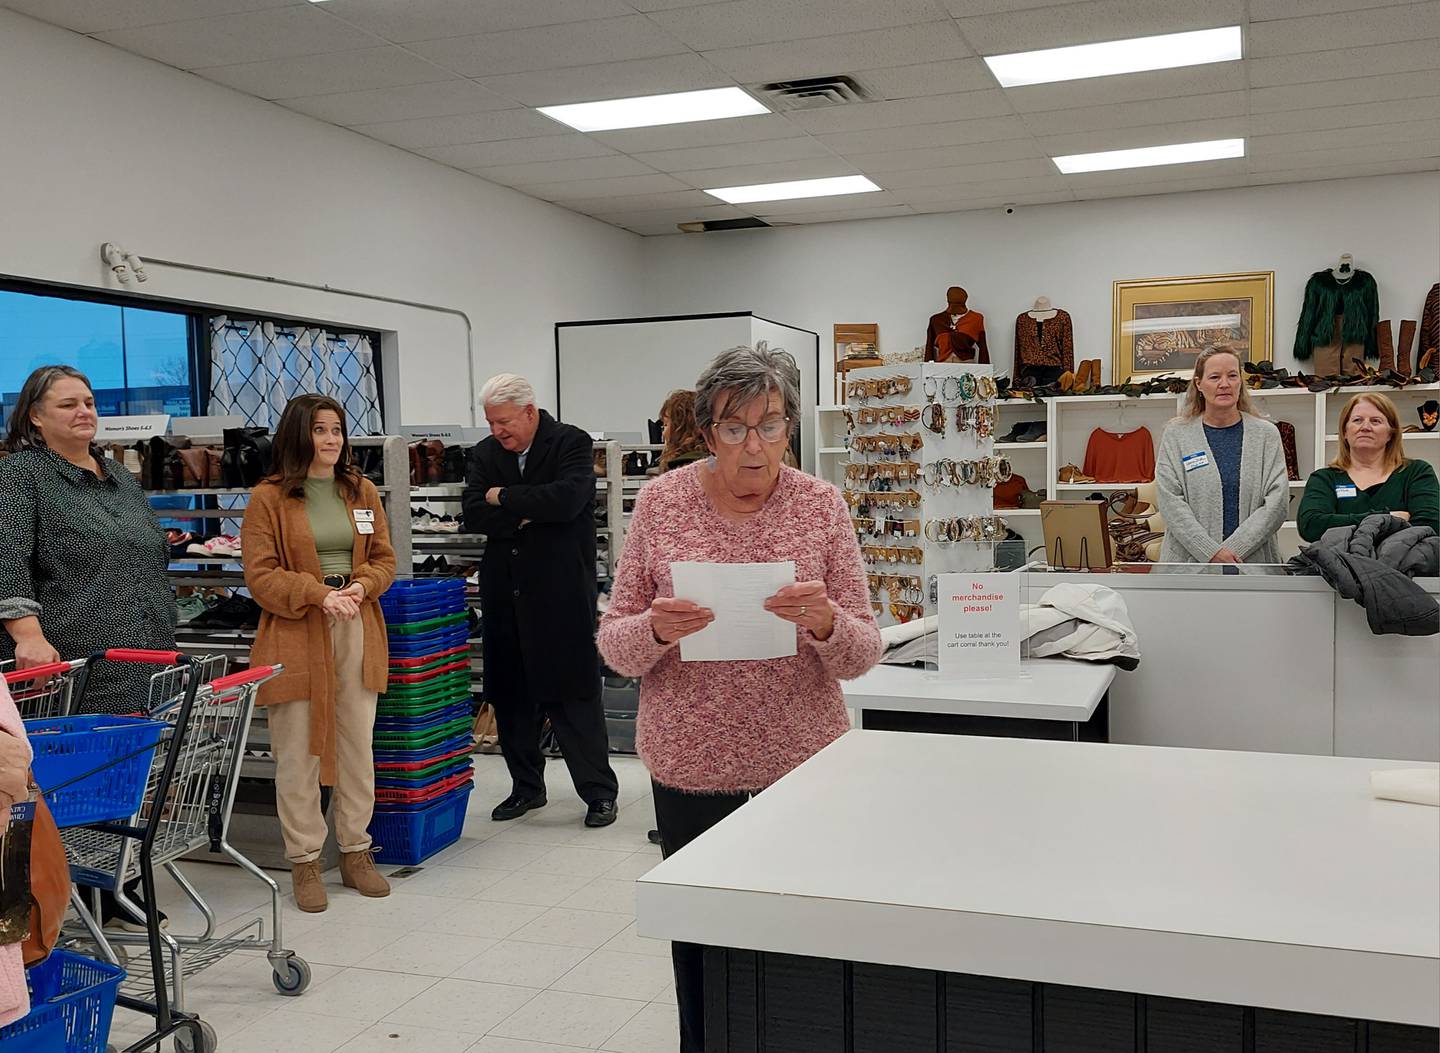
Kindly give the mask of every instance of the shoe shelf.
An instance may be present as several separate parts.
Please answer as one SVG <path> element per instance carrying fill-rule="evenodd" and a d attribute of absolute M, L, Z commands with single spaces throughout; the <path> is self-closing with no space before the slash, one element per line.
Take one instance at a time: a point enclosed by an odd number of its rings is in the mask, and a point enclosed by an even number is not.
<path fill-rule="evenodd" d="M 1031 450 L 1043 451 L 1048 448 L 1048 439 L 1032 442 L 996 442 L 993 447 L 997 452 Z"/>
<path fill-rule="evenodd" d="M 408 487 L 410 499 L 460 498 L 465 488 L 465 483 L 443 483 Z"/>

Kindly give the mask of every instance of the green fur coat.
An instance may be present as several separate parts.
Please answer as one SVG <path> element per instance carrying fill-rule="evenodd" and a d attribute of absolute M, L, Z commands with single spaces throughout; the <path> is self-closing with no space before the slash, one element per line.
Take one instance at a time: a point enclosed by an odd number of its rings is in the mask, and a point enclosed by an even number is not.
<path fill-rule="evenodd" d="M 1356 270 L 1352 278 L 1344 283 L 1337 282 L 1330 270 L 1315 272 L 1307 282 L 1302 310 L 1297 327 L 1293 356 L 1300 361 L 1310 361 L 1314 347 L 1325 347 L 1334 340 L 1334 315 L 1344 314 L 1341 338 L 1343 344 L 1364 344 L 1366 358 L 1379 358 L 1376 328 L 1379 318 L 1377 282 L 1369 272 Z"/>

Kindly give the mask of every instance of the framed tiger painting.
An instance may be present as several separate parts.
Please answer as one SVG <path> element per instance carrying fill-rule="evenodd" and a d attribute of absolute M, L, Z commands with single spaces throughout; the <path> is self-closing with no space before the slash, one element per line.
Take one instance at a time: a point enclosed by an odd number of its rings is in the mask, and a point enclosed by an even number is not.
<path fill-rule="evenodd" d="M 1114 384 L 1166 374 L 1189 375 L 1199 354 L 1208 346 L 1229 346 L 1244 364 L 1272 359 L 1274 271 L 1130 280 L 1113 282 L 1112 375 Z"/>

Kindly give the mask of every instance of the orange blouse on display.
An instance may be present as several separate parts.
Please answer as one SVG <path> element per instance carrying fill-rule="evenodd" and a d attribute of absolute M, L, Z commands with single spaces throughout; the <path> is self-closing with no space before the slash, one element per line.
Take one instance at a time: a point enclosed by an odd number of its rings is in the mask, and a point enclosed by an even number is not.
<path fill-rule="evenodd" d="M 1137 483 L 1154 481 L 1155 461 L 1153 439 L 1148 429 L 1142 426 L 1131 432 L 1117 433 L 1097 428 L 1090 434 L 1083 468 L 1084 474 L 1091 476 L 1099 483 Z"/>

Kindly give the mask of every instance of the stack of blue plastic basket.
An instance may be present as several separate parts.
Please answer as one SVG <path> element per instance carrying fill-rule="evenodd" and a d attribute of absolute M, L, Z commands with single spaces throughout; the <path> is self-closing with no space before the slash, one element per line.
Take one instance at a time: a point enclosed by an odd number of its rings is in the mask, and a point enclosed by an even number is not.
<path fill-rule="evenodd" d="M 378 863 L 414 865 L 458 840 L 473 780 L 471 672 L 464 582 L 460 579 L 398 580 L 380 599 L 387 624 L 390 657 L 389 686 L 379 700 L 374 736 L 376 779 L 376 810 L 370 827 Z"/>

